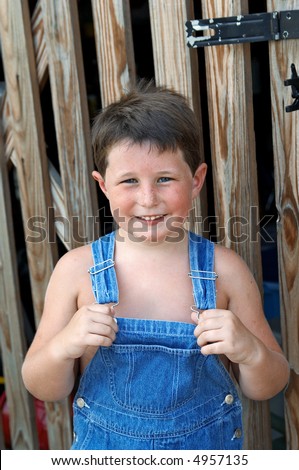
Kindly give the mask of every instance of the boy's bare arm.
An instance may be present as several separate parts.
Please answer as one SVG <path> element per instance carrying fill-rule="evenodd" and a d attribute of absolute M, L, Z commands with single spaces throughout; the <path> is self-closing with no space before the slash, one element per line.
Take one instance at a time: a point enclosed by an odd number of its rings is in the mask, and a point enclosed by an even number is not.
<path fill-rule="evenodd" d="M 63 399 L 71 393 L 75 382 L 78 365 L 78 361 L 88 347 L 110 346 L 115 337 L 117 326 L 113 318 L 113 313 L 108 305 L 91 304 L 78 308 L 77 303 L 81 285 L 89 267 L 91 263 L 87 246 L 68 253 L 58 262 L 50 280 L 46 295 L 43 315 L 35 336 L 26 356 L 22 370 L 22 375 L 26 388 L 36 397 L 46 401 L 54 401 Z"/>
<path fill-rule="evenodd" d="M 216 247 L 215 258 L 215 269 L 219 276 L 217 288 L 221 299 L 221 308 L 204 311 L 198 321 L 194 313 L 192 318 L 198 324 L 195 330 L 196 337 L 203 354 L 225 354 L 231 362 L 237 379 L 244 394 L 251 399 L 259 400 L 268 399 L 282 390 L 287 383 L 289 375 L 289 367 L 280 347 L 273 334 L 264 315 L 260 294 L 251 272 L 241 258 L 233 252 L 222 247 Z"/>

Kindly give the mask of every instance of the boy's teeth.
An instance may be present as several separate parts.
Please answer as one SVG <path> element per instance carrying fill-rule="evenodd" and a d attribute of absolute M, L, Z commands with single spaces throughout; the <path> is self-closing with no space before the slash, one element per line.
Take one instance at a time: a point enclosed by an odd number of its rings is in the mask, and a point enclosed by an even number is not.
<path fill-rule="evenodd" d="M 147 221 L 152 221 L 162 217 L 162 215 L 159 215 L 155 216 L 146 216 L 140 218 Z"/>

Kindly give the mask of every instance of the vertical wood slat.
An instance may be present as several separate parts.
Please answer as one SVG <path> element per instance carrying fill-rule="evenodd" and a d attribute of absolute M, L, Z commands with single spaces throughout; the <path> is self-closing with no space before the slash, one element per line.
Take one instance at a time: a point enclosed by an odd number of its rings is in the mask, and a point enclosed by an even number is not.
<path fill-rule="evenodd" d="M 77 6 L 76 2 L 63 1 L 41 0 L 50 82 L 61 176 L 64 196 L 65 213 L 66 217 L 65 223 L 70 227 L 68 245 L 73 248 L 96 239 L 99 234 L 96 230 L 96 224 L 92 223 L 97 210 L 96 186 L 91 176 L 93 164 L 90 141 L 90 135 L 89 120 L 80 35 Z"/>
<path fill-rule="evenodd" d="M 46 155 L 42 125 L 42 119 L 32 42 L 29 14 L 27 3 L 19 0 L 13 0 L 6 3 L 1 3 L 0 28 L 4 69 L 7 91 L 7 97 L 10 105 L 12 130 L 15 153 L 15 162 L 18 174 L 25 236 L 28 232 L 27 223 L 30 217 L 41 216 L 47 216 L 47 208 L 50 204 L 50 191 L 46 166 Z M 41 316 L 45 290 L 54 262 L 56 254 L 47 243 L 33 243 L 27 245 L 28 260 L 30 267 L 31 282 L 34 295 L 34 308 L 37 322 Z"/>
<path fill-rule="evenodd" d="M 100 88 L 101 92 L 102 108 L 119 99 L 125 90 L 135 83 L 135 65 L 133 43 L 129 0 L 92 0 L 92 7 L 99 74 Z"/>
<path fill-rule="evenodd" d="M 32 15 L 31 24 L 32 33 L 35 59 L 36 61 L 36 66 L 38 81 L 40 89 L 44 89 L 43 88 L 48 77 L 47 69 L 48 65 L 48 62 L 44 29 L 44 21 L 42 8 L 41 4 L 41 0 L 37 0 L 34 11 Z"/>
<path fill-rule="evenodd" d="M 291 64 L 294 63 L 298 73 L 299 69 L 299 40 L 269 42 L 271 88 L 273 140 L 274 154 L 275 186 L 276 205 L 278 213 L 277 234 L 279 267 L 281 325 L 283 346 L 290 364 L 291 370 L 290 382 L 285 397 L 287 449 L 299 449 L 299 343 L 298 339 L 299 323 L 299 218 L 299 165 L 298 161 L 299 147 L 299 117 L 298 110 L 287 114 L 284 107 L 293 103 L 291 87 L 284 87 L 284 80 L 291 78 Z M 299 0 L 267 0 L 267 11 L 299 10 Z"/>
<path fill-rule="evenodd" d="M 0 336 L 1 356 L 5 380 L 6 399 L 9 411 L 9 421 L 11 445 L 13 449 L 31 449 L 37 447 L 37 434 L 34 419 L 33 401 L 22 383 L 21 372 L 22 361 L 25 353 L 25 343 L 23 333 L 24 329 L 22 315 L 22 309 L 17 271 L 17 261 L 15 251 L 14 232 L 8 178 L 8 170 L 4 155 L 2 132 L 0 128 L 0 218 L 1 222 L 0 229 L 0 296 L 1 300 L 0 307 Z"/>
<path fill-rule="evenodd" d="M 61 178 L 58 172 L 54 166 L 50 161 L 49 164 L 49 173 L 51 181 L 51 190 L 55 215 L 55 223 L 54 221 L 55 233 L 57 234 L 67 250 L 68 251 L 72 248 L 71 243 L 70 228 L 67 224 L 63 223 L 67 218 L 64 202 L 65 199 L 63 193 L 61 186 Z"/>
<path fill-rule="evenodd" d="M 258 218 L 258 198 L 257 177 L 255 155 L 251 75 L 250 46 L 246 45 L 230 45 L 206 47 L 205 52 L 207 72 L 207 83 L 211 140 L 215 202 L 215 213 L 220 227 L 224 227 L 224 233 L 219 233 L 221 242 L 238 252 L 247 263 L 254 275 L 258 285 L 262 290 L 262 278 L 260 240 L 256 232 L 250 230 L 258 226 L 252 218 L 252 214 Z M 269 406 L 267 402 L 254 402 L 243 397 L 245 437 L 245 448 L 254 449 L 271 448 Z M 202 0 L 202 10 L 203 18 L 210 18 L 230 16 L 248 13 L 247 2 L 240 0 L 232 2 L 213 0 Z M 243 220 L 247 223 L 233 223 Z"/>
<path fill-rule="evenodd" d="M 22 212 L 25 236 L 29 235 L 27 224 L 30 218 L 43 217 L 47 220 L 47 209 L 51 204 L 49 178 L 47 172 L 47 165 L 45 145 L 42 124 L 42 117 L 37 76 L 36 72 L 29 11 L 27 1 L 12 0 L 0 3 L 0 35 L 2 47 L 3 61 L 7 91 L 7 96 L 10 106 L 13 143 L 16 157 L 15 161 L 18 177 Z M 42 314 L 45 292 L 53 267 L 57 259 L 57 252 L 55 244 L 49 244 L 45 240 L 40 242 L 26 244 L 35 318 L 37 324 Z M 60 416 L 68 416 L 68 409 L 66 404 L 55 404 L 55 411 L 48 418 L 50 424 L 48 428 L 50 445 L 53 448 L 62 448 L 70 444 L 70 427 L 67 428 L 67 420 L 63 420 L 65 425 L 61 432 Z M 58 441 L 61 436 L 65 439 L 63 443 Z"/>
<path fill-rule="evenodd" d="M 40 89 L 42 89 L 47 77 L 47 61 L 45 43 L 44 39 L 43 24 L 42 14 L 40 4 L 40 0 L 37 1 L 31 21 L 33 38 L 34 50 L 38 80 Z M 4 94 L 3 102 L 1 106 L 0 114 L 3 121 L 4 149 L 5 153 L 5 157 L 7 161 L 11 158 L 13 150 L 13 140 L 10 122 L 11 115 L 9 105 L 6 94 Z"/>
<path fill-rule="evenodd" d="M 154 58 L 155 80 L 158 85 L 165 85 L 175 89 L 178 92 L 184 95 L 188 100 L 197 117 L 200 129 L 202 135 L 202 123 L 199 82 L 197 52 L 188 48 L 186 44 L 185 22 L 189 19 L 194 18 L 193 6 L 193 2 L 189 0 L 149 0 L 150 16 Z M 199 198 L 195 202 L 195 216 L 198 221 L 205 218 L 207 214 L 206 188 L 204 187 Z M 204 161 L 204 155 L 203 138 L 199 150 L 199 161 Z M 198 232 L 199 224 L 192 226 L 195 222 L 191 220 L 191 228 Z"/>

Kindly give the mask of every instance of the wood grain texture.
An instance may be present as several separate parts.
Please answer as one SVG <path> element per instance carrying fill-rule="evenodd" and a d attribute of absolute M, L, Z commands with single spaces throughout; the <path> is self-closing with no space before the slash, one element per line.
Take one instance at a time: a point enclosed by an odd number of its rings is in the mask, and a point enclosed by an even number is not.
<path fill-rule="evenodd" d="M 202 133 L 202 123 L 198 66 L 197 51 L 189 49 L 186 42 L 185 23 L 188 19 L 194 19 L 193 3 L 189 0 L 149 0 L 151 27 L 155 74 L 155 80 L 157 84 L 167 86 L 184 95 L 197 116 L 198 124 Z M 198 223 L 194 225 L 194 220 L 204 219 L 207 215 L 207 199 L 206 186 L 201 191 L 200 197 L 196 199 L 194 207 L 194 213 L 195 219 L 191 215 L 190 228 L 199 233 L 200 231 Z M 200 162 L 205 160 L 204 155 L 203 139 L 202 138 L 198 152 Z"/>
<path fill-rule="evenodd" d="M 278 214 L 277 231 L 279 267 L 280 301 L 281 324 L 283 340 L 283 346 L 290 364 L 292 371 L 289 387 L 286 396 L 286 413 L 287 447 L 293 449 L 299 449 L 299 409 L 298 405 L 299 387 L 299 271 L 299 164 L 298 156 L 299 152 L 299 119 L 298 110 L 287 114 L 284 108 L 293 102 L 291 95 L 291 87 L 284 87 L 284 80 L 291 78 L 291 66 L 293 62 L 299 72 L 299 40 L 293 40 L 281 41 L 269 43 L 271 87 L 272 111 L 272 118 L 275 182 L 275 195 Z M 299 0 L 267 0 L 268 11 L 292 10 L 299 9 Z"/>
<path fill-rule="evenodd" d="M 0 25 L 1 41 L 5 46 L 3 50 L 3 58 L 8 99 L 10 107 L 14 150 L 19 182 L 25 235 L 28 229 L 27 222 L 32 217 L 47 215 L 47 208 L 50 204 L 50 189 L 48 184 L 46 155 L 42 124 L 42 117 L 39 99 L 39 95 L 30 30 L 29 14 L 26 8 L 26 3 L 14 0 L 6 3 L 1 3 Z M 28 244 L 27 249 L 31 273 L 31 281 L 35 297 L 34 304 L 37 322 L 42 312 L 43 298 L 55 257 L 55 253 L 45 241 L 42 243 Z"/>
<path fill-rule="evenodd" d="M 64 198 L 66 224 L 70 226 L 69 239 L 63 241 L 73 248 L 89 242 L 100 236 L 92 222 L 98 208 L 95 183 L 91 176 L 91 172 L 94 168 L 91 149 L 89 120 L 83 64 L 77 6 L 75 2 L 43 0 L 41 2 L 45 35 L 53 107 L 61 178 Z"/>
<path fill-rule="evenodd" d="M 258 199 L 253 118 L 251 71 L 250 53 L 249 44 L 243 45 L 230 45 L 205 47 L 207 74 L 207 82 L 212 153 L 216 211 L 219 218 L 219 240 L 227 246 L 236 250 L 248 262 L 260 286 L 261 282 L 260 249 L 259 237 L 252 230 L 256 229 L 255 225 L 250 223 L 252 218 L 251 207 L 258 208 Z M 203 1 L 203 16 L 207 18 L 211 17 L 230 16 L 245 12 L 244 2 Z"/>
<path fill-rule="evenodd" d="M 44 32 L 44 21 L 41 0 L 38 0 L 35 7 L 31 20 L 31 26 L 36 67 L 37 76 L 40 90 L 43 89 L 48 77 L 48 61 L 46 44 L 46 40 Z"/>
<path fill-rule="evenodd" d="M 242 45 L 230 45 L 205 47 L 211 147 L 213 172 L 215 203 L 215 212 L 219 229 L 218 234 L 220 242 L 230 248 L 234 249 L 247 263 L 252 272 L 262 291 L 262 276 L 260 238 L 257 232 L 258 228 L 251 214 L 255 214 L 258 221 L 258 209 L 259 205 L 258 196 L 253 115 L 250 50 L 248 44 Z M 271 449 L 271 438 L 269 414 L 269 404 L 254 402 L 243 397 L 244 417 L 244 434 L 245 438 L 244 447 L 250 449 Z M 241 0 L 232 2 L 213 0 L 202 0 L 202 18 L 215 18 L 248 13 L 247 2 Z"/>
<path fill-rule="evenodd" d="M 31 20 L 34 51 L 36 66 L 39 88 L 43 90 L 43 88 L 48 76 L 46 49 L 43 28 L 43 21 L 40 0 L 37 1 Z M 4 147 L 5 157 L 7 161 L 12 158 L 13 146 L 13 139 L 10 121 L 11 115 L 6 93 L 5 94 L 1 104 L 0 113 L 2 118 Z"/>
<path fill-rule="evenodd" d="M 29 235 L 29 221 L 33 221 L 40 217 L 47 219 L 47 208 L 51 206 L 50 188 L 47 167 L 47 162 L 38 84 L 31 31 L 31 25 L 27 3 L 19 0 L 1 1 L 0 22 L 0 34 L 7 91 L 7 97 L 10 108 L 13 143 L 18 179 L 25 238 Z M 48 244 L 47 237 L 40 241 L 26 244 L 35 320 L 38 323 L 42 313 L 45 294 L 52 270 L 57 258 L 56 244 Z M 71 441 L 70 416 L 68 407 L 64 403 L 54 404 L 55 413 L 48 417 L 50 423 L 52 418 L 53 425 L 48 427 L 50 446 L 57 449 L 68 447 Z M 60 433 L 61 419 L 64 423 L 64 430 Z M 59 441 L 59 436 L 63 437 L 63 441 Z M 55 415 L 60 417 L 60 420 L 55 419 Z M 69 432 L 65 432 L 67 426 Z"/>
<path fill-rule="evenodd" d="M 299 415 L 298 411 L 299 395 L 299 375 L 293 370 L 291 370 L 289 385 L 286 391 L 285 398 L 285 415 L 286 437 L 286 445 L 287 449 L 292 450 L 299 450 Z"/>
<path fill-rule="evenodd" d="M 0 128 L 0 232 L 1 241 L 0 246 L 0 333 L 1 357 L 5 382 L 6 397 L 10 418 L 9 422 L 12 449 L 31 449 L 37 447 L 37 433 L 34 421 L 33 401 L 23 384 L 21 377 L 21 368 L 26 349 L 22 313 L 22 308 L 16 260 L 14 233 L 7 166 L 4 156 L 2 133 Z"/>
<path fill-rule="evenodd" d="M 53 203 L 55 218 L 54 222 L 55 232 L 57 234 L 67 250 L 68 251 L 72 248 L 71 243 L 71 232 L 70 225 L 66 223 L 68 219 L 66 211 L 64 195 L 62 189 L 61 177 L 56 169 L 53 164 L 49 161 L 49 172 L 51 184 L 51 191 Z"/>
<path fill-rule="evenodd" d="M 92 0 L 92 6 L 96 45 L 102 106 L 104 108 L 110 103 L 119 99 L 125 90 L 135 83 L 136 76 L 132 32 L 131 26 L 130 7 L 129 0 L 103 0 L 100 2 L 97 0 Z"/>

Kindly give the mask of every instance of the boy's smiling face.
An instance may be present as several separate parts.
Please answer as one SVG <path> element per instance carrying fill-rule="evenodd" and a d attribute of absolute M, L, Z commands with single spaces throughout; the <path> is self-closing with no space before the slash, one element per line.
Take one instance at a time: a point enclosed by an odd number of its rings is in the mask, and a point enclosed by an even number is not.
<path fill-rule="evenodd" d="M 192 207 L 192 201 L 199 193 L 204 181 L 207 168 L 205 164 L 201 164 L 193 177 L 189 167 L 183 157 L 181 150 L 160 152 L 155 146 L 151 146 L 147 142 L 140 145 L 129 142 L 123 142 L 114 146 L 109 153 L 107 170 L 104 178 L 97 172 L 93 171 L 93 177 L 99 184 L 101 189 L 109 200 L 112 214 L 119 227 L 120 234 L 125 237 L 130 236 L 130 240 L 149 242 L 163 242 L 168 237 L 176 237 L 172 232 L 177 232 L 174 227 L 182 227 L 189 212 Z"/>

